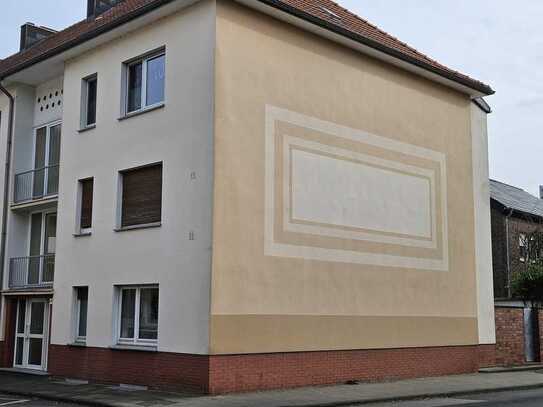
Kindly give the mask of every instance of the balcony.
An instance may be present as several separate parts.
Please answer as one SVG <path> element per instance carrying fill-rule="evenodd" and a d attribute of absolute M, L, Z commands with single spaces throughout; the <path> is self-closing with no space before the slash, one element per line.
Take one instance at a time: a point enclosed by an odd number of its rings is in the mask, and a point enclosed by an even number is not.
<path fill-rule="evenodd" d="M 59 176 L 59 164 L 41 168 L 20 173 L 15 175 L 14 196 L 14 203 L 18 204 L 31 201 L 38 200 L 54 196 L 58 194 Z"/>
<path fill-rule="evenodd" d="M 9 276 L 9 289 L 15 289 L 40 288 L 50 288 L 53 284 L 54 279 L 55 257 L 54 253 L 49 255 L 22 257 L 10 259 Z"/>

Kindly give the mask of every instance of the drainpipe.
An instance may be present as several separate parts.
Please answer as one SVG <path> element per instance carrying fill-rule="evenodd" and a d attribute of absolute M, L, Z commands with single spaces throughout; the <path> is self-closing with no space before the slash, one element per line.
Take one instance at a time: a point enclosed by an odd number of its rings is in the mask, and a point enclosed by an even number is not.
<path fill-rule="evenodd" d="M 9 100 L 9 108 L 8 129 L 6 151 L 5 168 L 4 172 L 5 174 L 3 190 L 3 204 L 1 233 L 0 242 L 0 289 L 3 289 L 5 259 L 7 230 L 7 221 L 10 179 L 11 159 L 12 142 L 13 138 L 14 106 L 14 98 L 8 90 L 2 86 L 1 79 L 0 80 L 0 92 L 6 95 Z M 1 311 L 2 298 L 0 295 L 0 313 Z"/>
<path fill-rule="evenodd" d="M 510 244 L 509 237 L 510 239 L 509 226 L 509 220 L 513 213 L 513 209 L 510 208 L 507 214 L 505 219 L 506 237 L 506 260 L 507 280 L 507 284 L 508 298 L 511 299 L 511 280 L 510 259 Z"/>

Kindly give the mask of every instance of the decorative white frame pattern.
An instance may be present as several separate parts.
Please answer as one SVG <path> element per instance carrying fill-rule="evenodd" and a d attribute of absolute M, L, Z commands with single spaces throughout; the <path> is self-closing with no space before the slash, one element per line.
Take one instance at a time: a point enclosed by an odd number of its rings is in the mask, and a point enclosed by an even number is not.
<path fill-rule="evenodd" d="M 267 256 L 309 259 L 315 260 L 434 271 L 449 271 L 448 238 L 446 157 L 443 153 L 386 138 L 269 105 L 266 107 L 265 152 L 265 252 Z M 431 229 L 431 236 L 400 236 L 376 230 L 346 230 L 331 224 L 326 225 L 301 223 L 292 218 L 291 189 L 291 151 L 297 148 L 313 151 L 317 154 L 330 154 L 369 165 L 374 165 L 418 177 L 427 179 L 430 187 Z M 283 139 L 283 178 L 282 182 L 283 201 L 281 210 L 283 214 L 282 231 L 301 234 L 363 241 L 426 249 L 438 250 L 438 237 L 441 242 L 441 250 L 439 258 L 425 257 L 410 257 L 381 253 L 334 249 L 309 245 L 295 245 L 276 240 L 275 232 L 276 212 L 276 136 L 276 125 L 278 121 L 350 141 L 429 161 L 437 165 L 439 171 L 385 159 L 303 139 L 282 133 Z M 438 179 L 441 187 L 437 196 L 436 183 Z"/>

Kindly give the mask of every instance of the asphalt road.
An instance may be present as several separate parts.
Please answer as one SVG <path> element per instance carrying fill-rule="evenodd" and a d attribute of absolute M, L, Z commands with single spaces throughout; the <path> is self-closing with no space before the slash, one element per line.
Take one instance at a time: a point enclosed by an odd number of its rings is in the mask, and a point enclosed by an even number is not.
<path fill-rule="evenodd" d="M 543 407 L 543 389 L 524 391 L 512 392 L 503 392 L 474 395 L 453 399 L 436 399 L 391 403 L 367 404 L 364 406 L 375 407 L 457 407 Z"/>
<path fill-rule="evenodd" d="M 53 402 L 41 400 L 33 399 L 28 399 L 21 397 L 0 394 L 0 407 L 6 406 L 13 407 L 73 407 L 77 406 L 74 404 L 69 404 Z"/>
<path fill-rule="evenodd" d="M 364 404 L 368 407 L 543 407 L 543 389 L 535 390 L 512 392 L 503 392 L 473 395 L 466 397 L 443 399 L 434 399 L 403 402 L 398 402 L 371 404 Z M 19 397 L 0 394 L 0 407 L 7 406 L 36 407 L 76 407 L 76 404 L 59 403 L 36 399 L 27 399 Z"/>

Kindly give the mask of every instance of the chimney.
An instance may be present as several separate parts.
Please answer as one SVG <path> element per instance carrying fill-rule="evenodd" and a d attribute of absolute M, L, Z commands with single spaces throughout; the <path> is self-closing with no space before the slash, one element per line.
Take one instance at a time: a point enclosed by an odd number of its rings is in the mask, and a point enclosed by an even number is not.
<path fill-rule="evenodd" d="M 57 32 L 57 31 L 41 26 L 36 26 L 32 23 L 28 22 L 21 26 L 20 39 L 20 51 L 27 49 L 46 38 Z"/>
<path fill-rule="evenodd" d="M 101 14 L 123 1 L 124 0 L 87 0 L 87 18 L 96 17 Z"/>
<path fill-rule="evenodd" d="M 540 195 L 540 199 L 543 199 L 543 185 L 540 185 L 539 190 Z"/>

